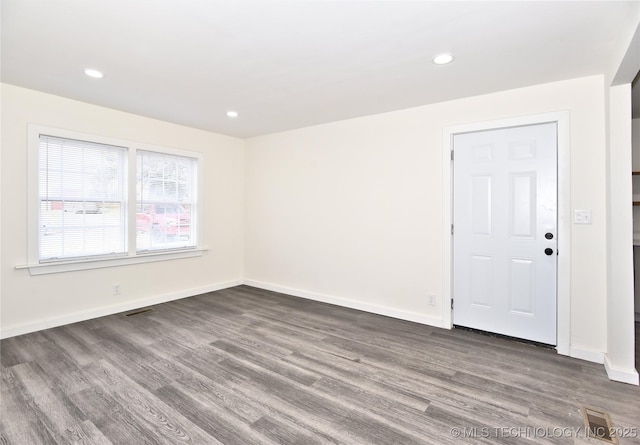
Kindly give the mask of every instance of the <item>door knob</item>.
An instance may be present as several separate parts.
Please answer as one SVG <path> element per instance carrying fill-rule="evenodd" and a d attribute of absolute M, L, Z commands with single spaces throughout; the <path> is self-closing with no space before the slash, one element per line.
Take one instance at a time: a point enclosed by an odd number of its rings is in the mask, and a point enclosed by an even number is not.
<path fill-rule="evenodd" d="M 554 250 L 550 248 L 546 248 L 544 251 L 545 254 L 549 256 L 553 254 Z"/>
<path fill-rule="evenodd" d="M 545 234 L 545 238 L 548 240 L 549 240 L 553 239 L 554 235 L 552 233 L 548 232 Z"/>

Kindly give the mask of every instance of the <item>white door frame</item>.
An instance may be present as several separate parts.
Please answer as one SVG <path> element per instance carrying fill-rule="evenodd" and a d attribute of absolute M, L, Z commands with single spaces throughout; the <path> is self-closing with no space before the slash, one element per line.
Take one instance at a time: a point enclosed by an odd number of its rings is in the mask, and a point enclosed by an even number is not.
<path fill-rule="evenodd" d="M 443 223 L 442 230 L 443 238 L 442 255 L 443 273 L 442 326 L 450 330 L 453 325 L 451 304 L 452 298 L 452 251 L 453 240 L 451 229 L 453 218 L 453 164 L 451 158 L 451 151 L 453 147 L 453 138 L 455 134 L 553 122 L 557 122 L 558 190 L 558 238 L 557 287 L 557 353 L 570 356 L 570 330 L 571 302 L 570 281 L 571 277 L 570 260 L 571 235 L 570 154 L 570 111 L 565 111 L 555 112 L 487 121 L 475 123 L 450 126 L 443 129 Z"/>

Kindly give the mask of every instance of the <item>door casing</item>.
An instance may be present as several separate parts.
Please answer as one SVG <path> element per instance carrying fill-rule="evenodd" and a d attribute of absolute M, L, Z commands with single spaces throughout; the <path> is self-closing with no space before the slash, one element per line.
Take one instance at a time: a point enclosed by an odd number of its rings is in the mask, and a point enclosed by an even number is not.
<path fill-rule="evenodd" d="M 570 111 L 554 112 L 450 126 L 443 128 L 443 206 L 442 210 L 443 220 L 442 233 L 443 237 L 442 256 L 443 274 L 442 327 L 450 329 L 453 327 L 452 300 L 453 240 L 451 229 L 453 218 L 453 163 L 451 159 L 451 151 L 453 147 L 453 138 L 455 134 L 553 122 L 557 122 L 558 152 L 558 239 L 557 288 L 557 353 L 570 356 L 571 308 L 570 293 L 570 266 L 571 262 L 570 247 L 570 232 L 571 216 L 570 201 Z"/>

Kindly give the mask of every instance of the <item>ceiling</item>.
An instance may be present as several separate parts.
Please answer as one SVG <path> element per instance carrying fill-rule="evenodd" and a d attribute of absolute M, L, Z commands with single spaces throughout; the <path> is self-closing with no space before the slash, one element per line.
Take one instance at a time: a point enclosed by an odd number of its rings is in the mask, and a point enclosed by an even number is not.
<path fill-rule="evenodd" d="M 603 1 L 533 2 L 434 1 L 242 0 L 1 0 L 2 47 L 1 74 L 3 82 L 150 117 L 238 137 L 247 137 L 563 79 L 604 73 L 611 64 L 632 12 L 637 10 L 638 1 L 620 2 Z M 432 64 L 432 57 L 440 52 L 453 52 L 456 61 L 443 67 Z M 103 71 L 104 79 L 92 79 L 82 73 L 86 67 Z M 225 115 L 228 110 L 236 110 L 240 116 L 232 120 Z"/>

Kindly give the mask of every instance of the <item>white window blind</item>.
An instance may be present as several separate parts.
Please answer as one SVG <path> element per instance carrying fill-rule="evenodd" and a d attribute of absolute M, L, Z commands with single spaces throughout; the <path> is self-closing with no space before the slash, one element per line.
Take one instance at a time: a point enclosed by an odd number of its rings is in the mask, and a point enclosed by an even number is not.
<path fill-rule="evenodd" d="M 136 252 L 191 248 L 196 246 L 196 199 L 197 159 L 189 157 L 149 151 L 137 150 L 136 158 L 137 180 L 136 194 L 137 198 L 136 219 Z"/>
<path fill-rule="evenodd" d="M 125 166 L 124 162 L 126 149 L 121 147 L 49 136 L 39 135 L 39 168 L 38 172 L 39 190 L 39 261 L 44 262 L 102 256 L 116 256 L 126 253 L 126 243 Z"/>

